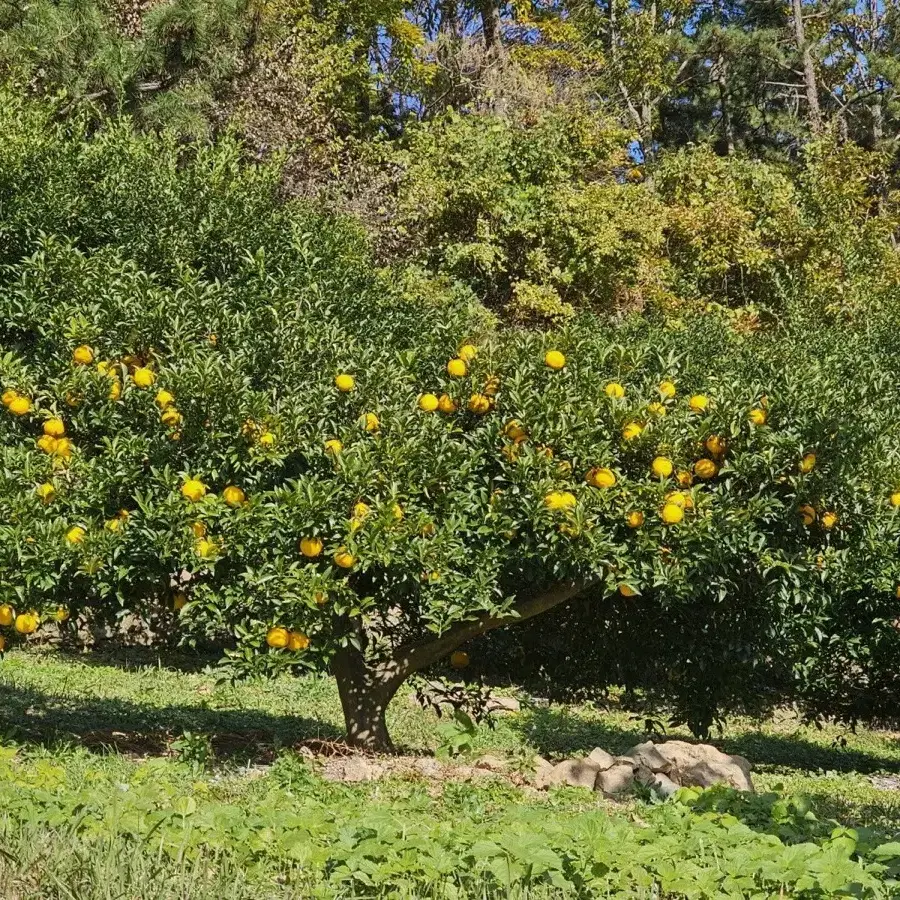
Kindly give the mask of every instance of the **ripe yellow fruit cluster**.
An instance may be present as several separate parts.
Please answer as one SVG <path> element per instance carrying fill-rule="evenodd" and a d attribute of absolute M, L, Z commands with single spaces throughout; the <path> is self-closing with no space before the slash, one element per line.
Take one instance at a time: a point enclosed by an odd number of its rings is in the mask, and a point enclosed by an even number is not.
<path fill-rule="evenodd" d="M 308 648 L 310 642 L 308 637 L 303 632 L 290 630 L 281 626 L 274 626 L 268 630 L 266 637 L 266 642 L 268 646 L 274 649 L 286 649 L 290 651 L 302 651 Z"/>

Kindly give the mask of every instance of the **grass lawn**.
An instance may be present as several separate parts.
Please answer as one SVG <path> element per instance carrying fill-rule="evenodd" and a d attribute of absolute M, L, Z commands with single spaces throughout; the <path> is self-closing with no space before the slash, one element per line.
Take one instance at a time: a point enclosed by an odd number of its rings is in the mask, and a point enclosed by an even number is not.
<path fill-rule="evenodd" d="M 180 670 L 165 667 L 145 650 L 76 656 L 17 650 L 0 662 L 0 895 L 4 898 L 87 898 L 480 897 L 849 896 L 891 896 L 900 870 L 900 789 L 900 734 L 802 726 L 787 713 L 765 723 L 733 722 L 717 744 L 752 760 L 759 796 L 749 800 L 728 792 L 661 804 L 644 795 L 616 804 L 574 788 L 539 793 L 506 779 L 459 781 L 401 775 L 359 784 L 329 783 L 294 746 L 303 739 L 339 737 L 341 720 L 336 690 L 331 679 L 286 678 L 273 682 L 226 686 L 188 657 Z M 619 752 L 644 738 L 639 725 L 621 710 L 572 706 L 528 708 L 480 729 L 463 762 L 489 752 L 509 760 L 510 771 L 526 774 L 536 753 L 554 757 L 588 753 L 595 745 Z M 395 700 L 388 717 L 394 740 L 409 754 L 430 754 L 440 742 L 438 719 L 409 703 L 408 693 Z"/>

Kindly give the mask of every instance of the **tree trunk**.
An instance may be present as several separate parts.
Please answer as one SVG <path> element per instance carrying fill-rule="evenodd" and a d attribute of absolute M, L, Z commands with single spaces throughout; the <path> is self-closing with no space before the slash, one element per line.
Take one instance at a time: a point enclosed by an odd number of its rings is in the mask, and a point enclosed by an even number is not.
<path fill-rule="evenodd" d="M 720 106 L 722 118 L 723 135 L 725 139 L 727 155 L 732 155 L 735 150 L 735 143 L 734 130 L 730 112 L 730 106 L 728 92 L 728 64 L 724 54 L 720 49 L 714 68 L 714 76 L 718 87 L 720 98 Z"/>
<path fill-rule="evenodd" d="M 792 0 L 792 10 L 795 36 L 798 52 L 801 54 L 810 128 L 814 135 L 820 134 L 822 130 L 822 120 L 821 109 L 819 104 L 817 83 L 813 57 L 810 47 L 806 40 L 802 6 L 802 0 Z"/>
<path fill-rule="evenodd" d="M 413 644 L 400 646 L 387 661 L 371 661 L 366 659 L 365 651 L 349 644 L 337 651 L 332 660 L 331 668 L 337 684 L 346 726 L 346 740 L 352 746 L 372 752 L 390 752 L 393 748 L 385 718 L 388 705 L 407 678 L 446 656 L 465 642 L 498 627 L 527 620 L 567 601 L 583 591 L 590 583 L 579 581 L 561 583 L 537 595 L 519 602 L 508 615 L 494 617 L 487 615 L 457 625 L 438 637 Z M 362 623 L 355 619 L 351 624 L 358 644 L 365 644 Z"/>
<path fill-rule="evenodd" d="M 871 108 L 871 116 L 872 122 L 871 131 L 873 148 L 879 145 L 883 137 L 883 111 L 881 91 L 876 87 Z M 869 48 L 870 55 L 877 50 L 877 40 L 876 36 L 880 25 L 880 19 L 879 0 L 870 0 L 869 7 L 869 31 L 870 35 Z"/>
<path fill-rule="evenodd" d="M 500 27 L 501 23 L 499 6 L 496 0 L 479 0 L 479 10 L 482 22 L 482 28 L 485 44 L 489 51 L 498 46 L 500 37 Z"/>
<path fill-rule="evenodd" d="M 346 727 L 346 740 L 351 746 L 373 752 L 391 752 L 393 747 L 386 724 L 385 714 L 390 701 L 405 678 L 390 678 L 386 672 L 368 664 L 362 652 L 354 647 L 341 648 L 332 660 L 332 672 L 336 679 Z"/>

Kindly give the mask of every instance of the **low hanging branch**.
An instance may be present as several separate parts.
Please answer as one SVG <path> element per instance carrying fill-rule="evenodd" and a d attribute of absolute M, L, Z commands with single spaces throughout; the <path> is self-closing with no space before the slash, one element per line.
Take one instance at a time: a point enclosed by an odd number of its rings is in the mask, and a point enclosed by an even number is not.
<path fill-rule="evenodd" d="M 362 650 L 351 644 L 343 648 L 332 659 L 332 671 L 337 681 L 347 730 L 347 739 L 350 744 L 367 750 L 386 751 L 392 748 L 385 720 L 386 709 L 394 695 L 407 678 L 449 654 L 463 643 L 497 628 L 524 621 L 559 606 L 588 588 L 594 582 L 584 581 L 566 581 L 546 591 L 517 603 L 508 614 L 500 616 L 485 615 L 472 621 L 461 623 L 436 638 L 402 646 L 386 662 L 368 663 Z"/>

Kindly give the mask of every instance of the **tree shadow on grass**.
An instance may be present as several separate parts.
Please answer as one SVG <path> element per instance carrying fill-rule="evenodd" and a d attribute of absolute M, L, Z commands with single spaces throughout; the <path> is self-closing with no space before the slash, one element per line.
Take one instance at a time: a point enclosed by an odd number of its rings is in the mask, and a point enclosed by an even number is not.
<path fill-rule="evenodd" d="M 171 741 L 187 731 L 209 736 L 217 760 L 239 763 L 263 763 L 272 761 L 278 750 L 311 739 L 334 741 L 341 738 L 343 732 L 330 723 L 297 715 L 277 715 L 252 709 L 226 709 L 187 705 L 151 706 L 115 698 L 66 697 L 19 686 L 6 688 L 0 710 L 0 735 L 20 743 L 33 744 L 53 749 L 65 746 L 78 746 L 100 753 L 114 752 L 137 758 L 169 754 Z"/>
<path fill-rule="evenodd" d="M 221 651 L 211 650 L 190 650 L 134 646 L 111 641 L 100 647 L 84 650 L 72 645 L 62 644 L 52 649 L 54 656 L 70 661 L 93 667 L 112 667 L 130 671 L 149 668 L 178 672 L 188 674 L 198 674 L 215 667 L 221 662 L 223 655 Z"/>
<path fill-rule="evenodd" d="M 900 759 L 863 750 L 818 744 L 806 739 L 801 735 L 774 735 L 751 731 L 741 735 L 713 738 L 707 741 L 725 752 L 746 756 L 755 767 L 776 770 L 780 768 L 800 769 L 812 772 L 900 772 Z M 596 747 L 601 747 L 611 753 L 620 754 L 637 743 L 647 740 L 647 736 L 637 724 L 632 728 L 617 726 L 604 721 L 571 714 L 565 707 L 527 709 L 509 724 L 516 729 L 545 756 L 587 753 Z"/>

